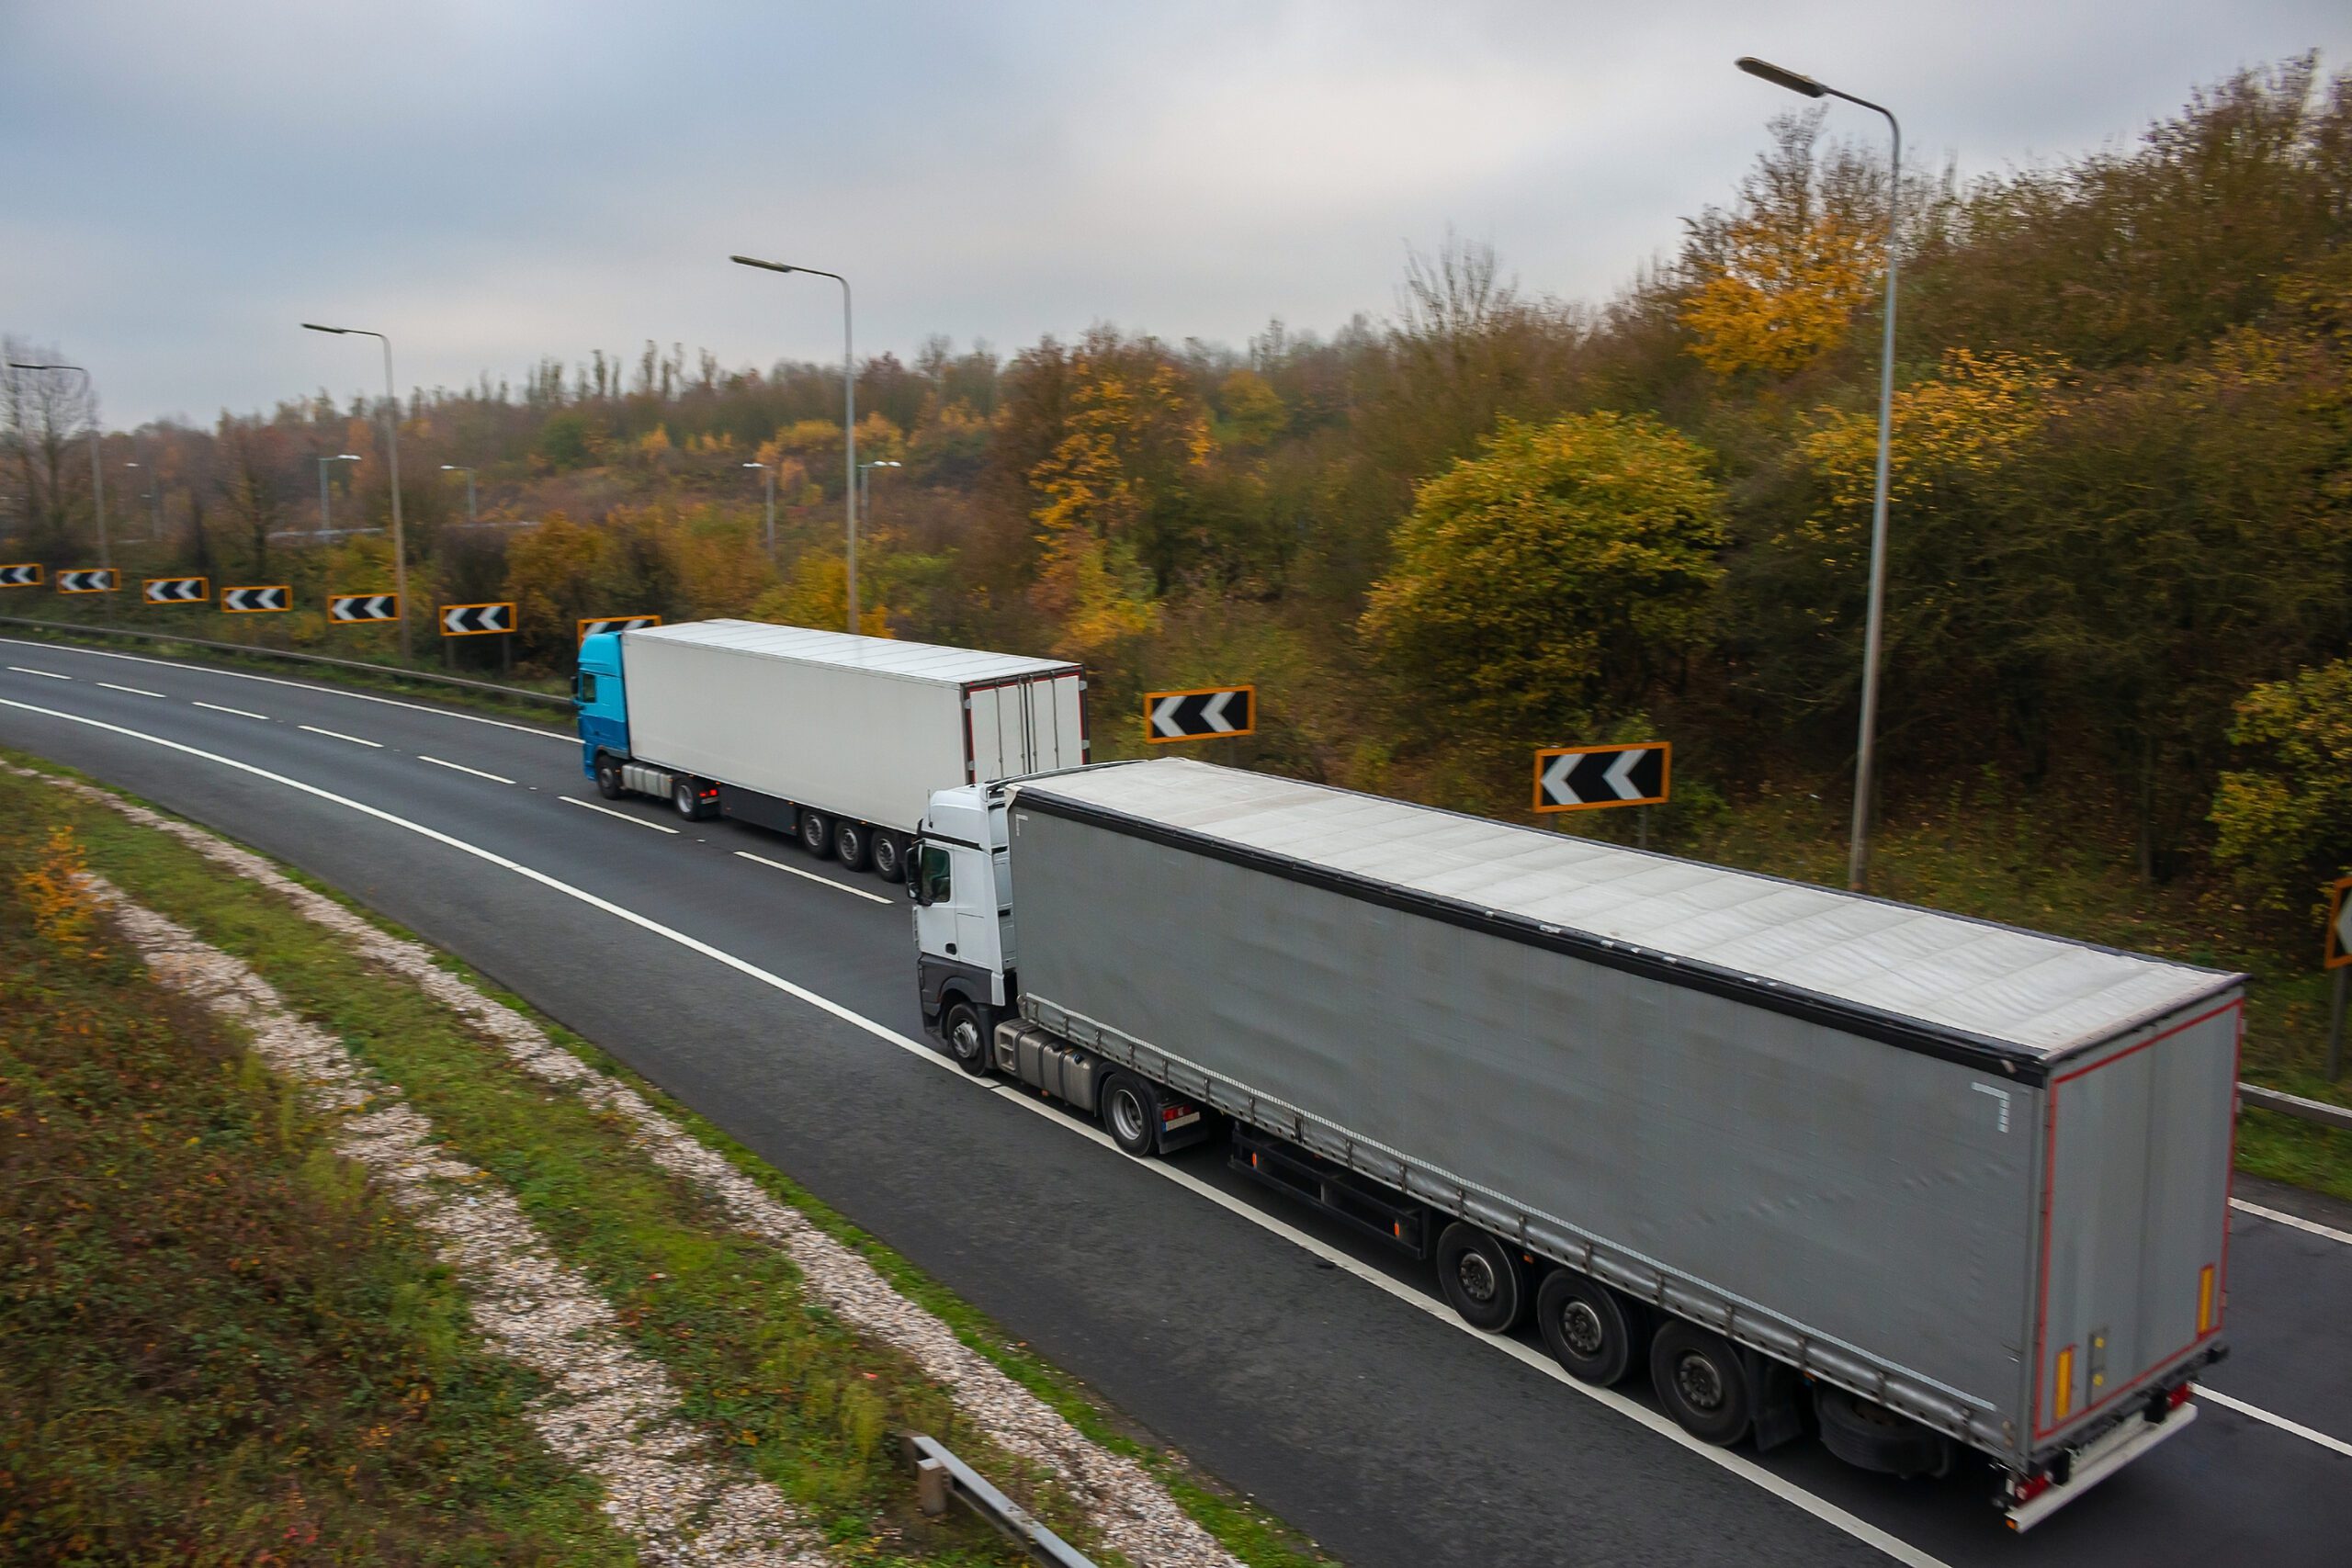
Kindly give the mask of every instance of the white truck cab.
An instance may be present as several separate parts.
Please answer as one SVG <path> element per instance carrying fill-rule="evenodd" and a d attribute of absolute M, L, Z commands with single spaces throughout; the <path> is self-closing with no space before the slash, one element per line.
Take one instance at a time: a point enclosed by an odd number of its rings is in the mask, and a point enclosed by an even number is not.
<path fill-rule="evenodd" d="M 933 793 L 922 823 L 912 880 L 919 958 L 919 989 L 925 1027 L 941 1037 L 961 1066 L 977 1075 L 987 1071 L 989 1042 L 995 1024 L 1018 996 L 1013 978 L 1016 953 L 1006 837 L 1005 784 L 968 784 Z"/>

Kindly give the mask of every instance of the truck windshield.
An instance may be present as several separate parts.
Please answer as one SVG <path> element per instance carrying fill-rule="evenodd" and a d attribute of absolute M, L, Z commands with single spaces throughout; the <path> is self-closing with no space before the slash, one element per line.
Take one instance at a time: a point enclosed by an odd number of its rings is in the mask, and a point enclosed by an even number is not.
<path fill-rule="evenodd" d="M 942 903 L 951 901 L 950 857 L 947 849 L 925 842 L 922 848 L 919 868 L 922 898 L 925 903 Z"/>

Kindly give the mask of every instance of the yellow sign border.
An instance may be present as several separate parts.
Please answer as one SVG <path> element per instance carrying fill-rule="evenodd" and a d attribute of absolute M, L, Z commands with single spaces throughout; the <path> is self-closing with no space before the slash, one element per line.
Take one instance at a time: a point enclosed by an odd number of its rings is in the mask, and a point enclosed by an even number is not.
<path fill-rule="evenodd" d="M 15 563 L 0 563 L 0 571 L 28 569 L 35 574 L 29 581 L 12 583 L 0 583 L 0 588 L 10 587 L 38 587 L 46 585 L 45 570 L 40 562 L 18 562 Z"/>
<path fill-rule="evenodd" d="M 220 590 L 220 611 L 225 614 L 288 613 L 292 608 L 290 584 L 248 584 L 226 586 Z M 287 594 L 287 603 L 281 606 L 245 608 L 232 606 L 228 602 L 228 595 L 234 592 L 262 591 L 274 589 Z"/>
<path fill-rule="evenodd" d="M 1148 692 L 1143 694 L 1141 713 L 1146 744 L 1178 744 L 1204 740 L 1233 739 L 1256 734 L 1260 705 L 1254 682 L 1189 689 Z M 1230 692 L 1247 693 L 1249 697 L 1250 721 L 1248 728 L 1203 735 L 1164 737 L 1152 734 L 1151 711 L 1156 703 L 1170 697 L 1214 694 Z"/>
<path fill-rule="evenodd" d="M 331 592 L 327 600 L 327 617 L 330 626 L 369 626 L 397 625 L 402 617 L 402 609 L 399 593 L 385 592 Z M 390 615 L 379 618 L 339 620 L 334 614 L 334 604 L 341 601 L 382 598 L 391 600 Z"/>
<path fill-rule="evenodd" d="M 2336 939 L 2338 925 L 2347 901 L 2352 899 L 2352 874 L 2331 883 L 2329 909 L 2324 934 L 2324 969 L 2334 969 L 2352 964 L 2352 951 L 2339 948 Z"/>
<path fill-rule="evenodd" d="M 190 604 L 209 604 L 212 600 L 211 584 L 209 576 L 191 574 L 182 574 L 142 578 L 141 604 L 159 606 Z M 198 598 L 191 600 L 151 600 L 146 597 L 146 590 L 157 582 L 192 582 L 202 584 L 204 592 Z"/>
<path fill-rule="evenodd" d="M 1666 804 L 1670 800 L 1672 743 L 1668 741 L 1645 741 L 1540 749 L 1534 754 L 1532 797 L 1532 809 L 1538 814 L 1555 814 L 1576 811 Z M 1655 750 L 1661 753 L 1660 793 L 1654 796 L 1633 799 L 1560 805 L 1546 804 L 1544 798 L 1543 778 L 1547 760 L 1563 755 L 1582 755 L 1606 751 L 1623 751 L 1637 750 Z"/>
<path fill-rule="evenodd" d="M 575 640 L 576 645 L 583 642 L 588 633 L 586 627 L 598 621 L 637 620 L 646 623 L 645 626 L 628 628 L 632 629 L 644 629 L 663 625 L 663 619 L 660 615 L 606 615 L 578 617 L 576 623 L 577 635 Z"/>
<path fill-rule="evenodd" d="M 519 623 L 515 602 L 506 601 L 494 601 L 462 604 L 441 604 L 436 609 L 436 623 L 441 637 L 451 637 L 493 635 L 513 635 L 516 626 L 510 624 L 507 627 L 452 631 L 447 626 L 447 615 L 453 611 L 503 607 L 507 611 L 510 623 Z"/>
<path fill-rule="evenodd" d="M 121 580 L 119 569 L 107 568 L 79 568 L 66 570 L 61 572 L 61 581 L 55 591 L 62 594 L 76 594 L 119 592 L 121 588 Z M 62 586 L 62 578 L 71 573 L 101 572 L 106 573 L 109 579 L 107 586 L 97 588 L 69 588 Z"/>

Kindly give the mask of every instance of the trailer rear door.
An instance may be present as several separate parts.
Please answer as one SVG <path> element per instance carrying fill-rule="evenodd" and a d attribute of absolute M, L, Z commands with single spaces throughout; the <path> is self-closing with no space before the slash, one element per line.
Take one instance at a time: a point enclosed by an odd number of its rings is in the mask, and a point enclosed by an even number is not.
<path fill-rule="evenodd" d="M 968 782 L 988 782 L 1076 765 L 1085 760 L 1080 676 L 1074 671 L 1023 677 L 967 689 L 971 768 Z"/>
<path fill-rule="evenodd" d="M 2243 998 L 2232 996 L 2054 1072 L 2044 1102 L 2043 1255 L 2036 1345 L 2034 1446 L 2043 1446 L 2086 1421 L 2205 1344 L 2222 1328 L 2234 1083 Z"/>

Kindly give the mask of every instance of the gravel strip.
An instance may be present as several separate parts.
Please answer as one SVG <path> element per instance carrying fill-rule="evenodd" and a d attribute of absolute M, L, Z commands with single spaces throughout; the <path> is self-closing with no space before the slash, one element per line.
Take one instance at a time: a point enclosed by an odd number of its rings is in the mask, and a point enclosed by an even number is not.
<path fill-rule="evenodd" d="M 100 876 L 84 874 L 83 884 L 165 987 L 188 995 L 243 1031 L 265 1063 L 297 1084 L 314 1109 L 337 1118 L 331 1140 L 337 1152 L 358 1164 L 428 1234 L 468 1292 L 470 1314 L 492 1348 L 537 1372 L 550 1385 L 526 1414 L 550 1449 L 603 1485 L 605 1513 L 640 1544 L 641 1561 L 667 1568 L 814 1568 L 830 1561 L 815 1535 L 775 1487 L 718 1461 L 704 1436 L 675 1416 L 681 1398 L 663 1368 L 626 1343 L 609 1305 L 581 1273 L 560 1262 L 509 1193 L 481 1170 L 443 1153 L 429 1122 L 355 1061 L 340 1040 L 298 1017 L 249 966 L 130 899 Z"/>
<path fill-rule="evenodd" d="M 768 1192 L 628 1088 L 551 1042 L 537 1024 L 437 965 L 431 950 L 385 932 L 338 903 L 289 880 L 262 858 L 209 833 L 78 782 L 28 773 L 169 834 L 215 863 L 282 895 L 306 918 L 340 934 L 371 962 L 418 985 L 543 1082 L 564 1088 L 627 1123 L 632 1139 L 658 1166 L 695 1184 L 741 1230 L 784 1248 L 802 1271 L 810 1293 L 849 1325 L 906 1353 L 925 1374 L 949 1390 L 960 1411 L 1010 1454 L 1045 1467 L 1086 1509 L 1104 1541 L 1141 1568 L 1238 1568 L 1238 1562 L 1138 1462 L 1091 1441 L 1044 1401 L 959 1340 L 944 1320 L 900 1294 L 869 1262 Z"/>

